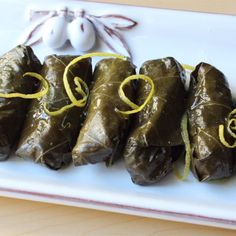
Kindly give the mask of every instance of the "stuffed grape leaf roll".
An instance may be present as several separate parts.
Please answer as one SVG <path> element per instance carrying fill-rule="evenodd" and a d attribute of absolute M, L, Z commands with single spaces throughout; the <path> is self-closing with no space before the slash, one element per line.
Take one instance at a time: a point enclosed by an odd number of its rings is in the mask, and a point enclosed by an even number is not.
<path fill-rule="evenodd" d="M 189 129 L 192 153 L 192 169 L 195 176 L 201 181 L 216 179 L 218 179 L 232 175 L 233 169 L 234 159 L 232 155 L 232 150 L 224 146 L 219 139 L 219 124 L 225 124 L 229 113 L 232 109 L 232 100 L 231 93 L 226 80 L 224 74 L 214 67 L 206 63 L 200 63 L 192 73 L 190 82 L 188 107 Z"/>
<path fill-rule="evenodd" d="M 151 60 L 144 63 L 140 69 L 140 73 L 148 76 L 152 79 L 155 86 L 155 91 L 152 100 L 146 105 L 142 111 L 134 115 L 133 125 L 125 148 L 124 157 L 127 169 L 131 176 L 133 183 L 141 185 L 147 185 L 156 183 L 168 173 L 172 170 L 174 160 L 176 160 L 183 150 L 183 143 L 181 135 L 181 121 L 185 108 L 185 100 L 186 94 L 184 86 L 185 73 L 182 67 L 174 58 L 169 57 L 163 59 Z M 138 85 L 138 90 L 136 96 L 136 104 L 142 104 L 150 91 L 150 85 L 146 83 L 142 82 Z"/>
<path fill-rule="evenodd" d="M 15 92 L 27 94 L 34 92 L 37 86 L 35 80 L 27 78 L 23 78 L 23 75 L 27 72 L 39 72 L 41 68 L 40 61 L 36 57 L 33 52 L 31 48 L 27 46 L 19 45 L 3 55 L 0 59 L 0 93 L 13 93 Z M 30 100 L 19 98 L 2 98 L 1 96 L 0 101 L 0 160 L 4 160 L 8 158 L 11 151 L 20 134 L 25 118 Z"/>
<path fill-rule="evenodd" d="M 72 148 L 74 145 L 80 129 L 83 116 L 83 108 L 74 107 L 56 116 L 51 116 L 46 113 L 44 108 L 44 104 L 47 103 L 48 109 L 52 111 L 57 110 L 66 105 L 71 103 L 66 93 L 63 82 L 63 75 L 65 68 L 75 56 L 63 56 L 51 55 L 45 58 L 42 70 L 41 75 L 49 81 L 49 93 L 44 97 L 34 101 L 31 105 L 18 146 L 16 153 L 19 157 L 26 158 L 30 158 L 38 162 L 40 162 L 52 169 L 58 169 L 69 164 L 72 160 L 71 153 Z M 72 90 L 76 89 L 73 80 L 74 76 L 80 76 L 88 85 L 91 81 L 92 73 L 91 58 L 87 59 L 84 59 L 70 67 L 68 77 Z"/>
<path fill-rule="evenodd" d="M 121 83 L 128 76 L 135 74 L 135 67 L 131 62 L 118 59 L 109 58 L 101 60 L 96 66 L 93 78 L 94 84 L 91 92 L 89 106 L 86 119 L 82 128 L 75 146 L 72 153 L 73 161 L 75 165 L 81 165 L 90 163 L 92 164 L 105 161 L 109 165 L 113 163 L 113 161 L 120 157 L 124 139 L 126 134 L 129 123 L 129 119 L 115 110 L 117 109 L 126 110 L 130 107 L 123 103 L 118 94 L 118 90 Z M 132 86 L 127 86 L 127 96 L 132 97 Z"/>

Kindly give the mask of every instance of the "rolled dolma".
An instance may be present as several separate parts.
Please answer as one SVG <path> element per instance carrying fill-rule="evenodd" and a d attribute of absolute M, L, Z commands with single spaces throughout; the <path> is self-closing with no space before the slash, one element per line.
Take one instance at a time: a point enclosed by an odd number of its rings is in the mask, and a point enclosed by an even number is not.
<path fill-rule="evenodd" d="M 126 134 L 129 122 L 128 118 L 116 111 L 116 107 L 122 110 L 127 110 L 129 107 L 122 102 L 118 94 L 118 90 L 121 83 L 128 76 L 135 74 L 135 67 L 130 61 L 126 61 L 119 59 L 105 59 L 97 63 L 93 77 L 94 85 L 91 92 L 89 106 L 86 119 L 80 133 L 76 144 L 72 152 L 73 161 L 75 165 L 81 165 L 91 163 L 91 164 L 106 161 L 107 165 L 112 164 L 114 160 L 120 157 L 124 139 Z M 131 86 L 127 88 L 127 96 L 131 97 L 132 90 Z"/>
<path fill-rule="evenodd" d="M 74 107 L 56 116 L 51 116 L 46 113 L 44 109 L 44 103 L 47 103 L 48 109 L 52 111 L 57 110 L 66 105 L 71 103 L 66 93 L 63 82 L 63 75 L 65 68 L 74 57 L 72 56 L 63 56 L 51 55 L 45 58 L 42 70 L 41 75 L 49 81 L 49 93 L 42 98 L 34 101 L 31 105 L 24 127 L 16 153 L 20 157 L 33 159 L 37 162 L 39 161 L 52 169 L 59 169 L 63 166 L 68 165 L 71 161 L 71 151 L 76 141 L 80 129 L 83 116 L 83 108 Z M 81 77 L 89 85 L 92 75 L 91 59 L 83 59 L 83 60 L 71 66 L 68 74 L 68 78 L 72 90 L 76 89 L 73 80 L 75 76 Z"/>
<path fill-rule="evenodd" d="M 140 69 L 140 73 L 148 76 L 152 79 L 155 86 L 155 91 L 152 100 L 146 105 L 142 111 L 134 115 L 132 128 L 125 148 L 124 157 L 127 169 L 131 176 L 133 183 L 141 185 L 149 185 L 157 182 L 171 171 L 174 162 L 179 156 L 183 150 L 181 132 L 180 128 L 182 116 L 184 112 L 185 106 L 184 70 L 174 58 L 168 57 L 163 59 L 151 60 L 144 63 Z M 136 104 L 142 104 L 145 99 L 148 95 L 150 91 L 150 85 L 146 83 L 139 83 L 138 90 L 136 96 Z"/>
<path fill-rule="evenodd" d="M 0 93 L 12 93 L 17 92 L 26 94 L 34 92 L 36 88 L 36 84 L 34 80 L 27 78 L 23 78 L 24 73 L 29 72 L 37 72 L 41 69 L 41 65 L 39 61 L 34 54 L 31 48 L 27 46 L 20 45 L 3 55 L 0 59 Z M 24 122 L 30 100 L 19 98 L 0 98 L 0 160 L 4 160 L 8 158 L 12 148 L 18 138 Z"/>
<path fill-rule="evenodd" d="M 228 115 L 232 108 L 232 99 L 230 89 L 223 73 L 214 67 L 206 63 L 200 63 L 192 73 L 190 82 L 188 107 L 189 129 L 192 153 L 192 169 L 194 174 L 198 180 L 203 181 L 215 179 L 218 179 L 232 175 L 234 158 L 233 158 L 231 149 L 229 149 L 222 144 L 219 139 L 219 124 L 225 124 Z"/>

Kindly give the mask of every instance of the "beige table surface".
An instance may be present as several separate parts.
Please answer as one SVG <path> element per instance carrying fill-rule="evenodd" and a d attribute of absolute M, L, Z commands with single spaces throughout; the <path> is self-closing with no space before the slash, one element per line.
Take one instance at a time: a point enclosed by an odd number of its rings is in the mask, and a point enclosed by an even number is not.
<path fill-rule="evenodd" d="M 20 200 L 4 198 L 0 198 L 0 236 L 15 235 L 13 236 L 24 235 L 55 235 L 60 236 L 87 235 L 101 235 L 106 236 L 110 235 L 117 236 L 119 235 L 152 236 L 156 235 L 161 236 L 183 236 L 187 235 L 196 236 L 204 235 L 209 236 L 236 236 L 236 231 L 227 230 L 181 223 L 125 215 L 85 209 L 49 204 Z M 147 0 L 143 1 L 137 0 L 97 0 L 97 2 L 115 2 L 124 4 L 143 5 L 155 7 L 179 9 L 221 13 L 236 14 L 236 0 Z"/>

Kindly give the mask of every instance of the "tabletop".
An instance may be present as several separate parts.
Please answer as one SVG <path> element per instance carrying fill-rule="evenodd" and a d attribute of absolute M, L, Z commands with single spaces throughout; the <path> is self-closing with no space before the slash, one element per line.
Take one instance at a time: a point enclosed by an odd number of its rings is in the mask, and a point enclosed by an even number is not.
<path fill-rule="evenodd" d="M 133 236 L 183 236 L 187 235 L 196 236 L 235 236 L 235 231 L 181 223 L 147 218 L 100 211 L 79 208 L 42 203 L 20 200 L 4 198 L 0 198 L 1 209 L 0 212 L 0 234 L 6 236 L 21 236 L 38 235 L 43 236 L 51 235 L 90 236 L 96 235 L 109 236 L 107 235 L 120 236 L 126 235 Z"/>
<path fill-rule="evenodd" d="M 210 227 L 174 222 L 120 214 L 73 207 L 44 203 L 35 202 L 6 198 L 0 198 L 0 234 L 5 236 L 10 235 L 52 235 L 57 234 L 58 236 L 63 235 L 104 235 L 133 235 L 138 236 L 155 235 L 162 236 L 169 235 L 182 236 L 189 235 L 226 236 L 235 235 L 235 231 Z M 89 1 L 138 5 L 163 8 L 197 11 L 230 14 L 236 15 L 236 1 L 234 0 L 183 0 L 148 0 L 144 1 L 134 0 L 91 0 Z"/>

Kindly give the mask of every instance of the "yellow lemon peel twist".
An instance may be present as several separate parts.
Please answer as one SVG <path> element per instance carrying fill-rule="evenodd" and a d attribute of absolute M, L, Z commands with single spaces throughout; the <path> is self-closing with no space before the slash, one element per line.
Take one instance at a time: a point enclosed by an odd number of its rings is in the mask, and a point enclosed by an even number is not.
<path fill-rule="evenodd" d="M 229 113 L 227 121 L 226 129 L 229 135 L 234 139 L 234 143 L 232 144 L 230 144 L 227 140 L 226 142 L 225 135 L 225 126 L 223 124 L 219 125 L 219 138 L 221 142 L 225 147 L 230 148 L 235 148 L 236 146 L 236 108 Z"/>
<path fill-rule="evenodd" d="M 192 71 L 195 69 L 193 66 L 186 64 L 182 64 L 182 66 L 185 70 Z"/>
<path fill-rule="evenodd" d="M 118 58 L 123 60 L 127 60 L 127 57 L 118 54 L 110 53 L 95 52 L 93 53 L 89 53 L 82 56 L 77 57 L 70 61 L 70 62 L 66 67 L 63 74 L 63 81 L 64 87 L 69 98 L 71 102 L 71 104 L 65 106 L 56 111 L 49 111 L 46 106 L 46 104 L 44 104 L 44 108 L 47 114 L 52 116 L 56 116 L 61 114 L 67 110 L 70 109 L 75 106 L 78 107 L 83 107 L 86 105 L 89 94 L 89 89 L 85 81 L 84 81 L 79 77 L 76 76 L 74 79 L 74 83 L 76 84 L 76 88 L 75 89 L 77 93 L 81 95 L 82 98 L 78 99 L 75 97 L 70 86 L 68 79 L 68 72 L 70 71 L 70 67 L 74 65 L 80 61 L 87 58 L 96 57 L 113 57 Z"/>
<path fill-rule="evenodd" d="M 32 99 L 36 99 L 42 97 L 46 94 L 48 93 L 49 88 L 48 81 L 39 74 L 34 72 L 28 72 L 24 74 L 23 77 L 29 76 L 38 79 L 42 84 L 42 90 L 33 94 L 14 93 L 4 94 L 6 93 L 0 93 L 0 97 L 5 98 L 15 98 Z"/>
<path fill-rule="evenodd" d="M 122 101 L 134 110 L 124 111 L 122 111 L 118 109 L 116 109 L 118 112 L 124 115 L 128 115 L 140 112 L 148 103 L 153 97 L 155 89 L 155 87 L 152 79 L 149 77 L 145 75 L 139 74 L 135 75 L 132 75 L 123 80 L 119 88 L 118 93 Z M 125 94 L 124 90 L 124 86 L 133 80 L 140 80 L 140 79 L 150 84 L 151 88 L 149 93 L 143 104 L 139 106 L 132 102 Z"/>
<path fill-rule="evenodd" d="M 108 53 L 95 52 L 93 53 L 89 53 L 82 56 L 77 57 L 72 60 L 66 67 L 63 76 L 63 80 L 66 92 L 71 102 L 76 106 L 81 107 L 81 100 L 77 100 L 73 94 L 68 81 L 67 75 L 70 68 L 72 66 L 82 60 L 87 58 L 96 57 L 113 57 L 121 59 L 126 60 L 126 57 L 118 54 Z"/>
<path fill-rule="evenodd" d="M 191 159 L 191 146 L 188 131 L 188 118 L 187 113 L 185 113 L 182 118 L 181 125 L 181 133 L 182 137 L 185 147 L 185 163 L 183 175 L 181 175 L 178 171 L 178 170 L 175 171 L 176 177 L 181 180 L 185 180 L 188 176 L 190 171 Z"/>

